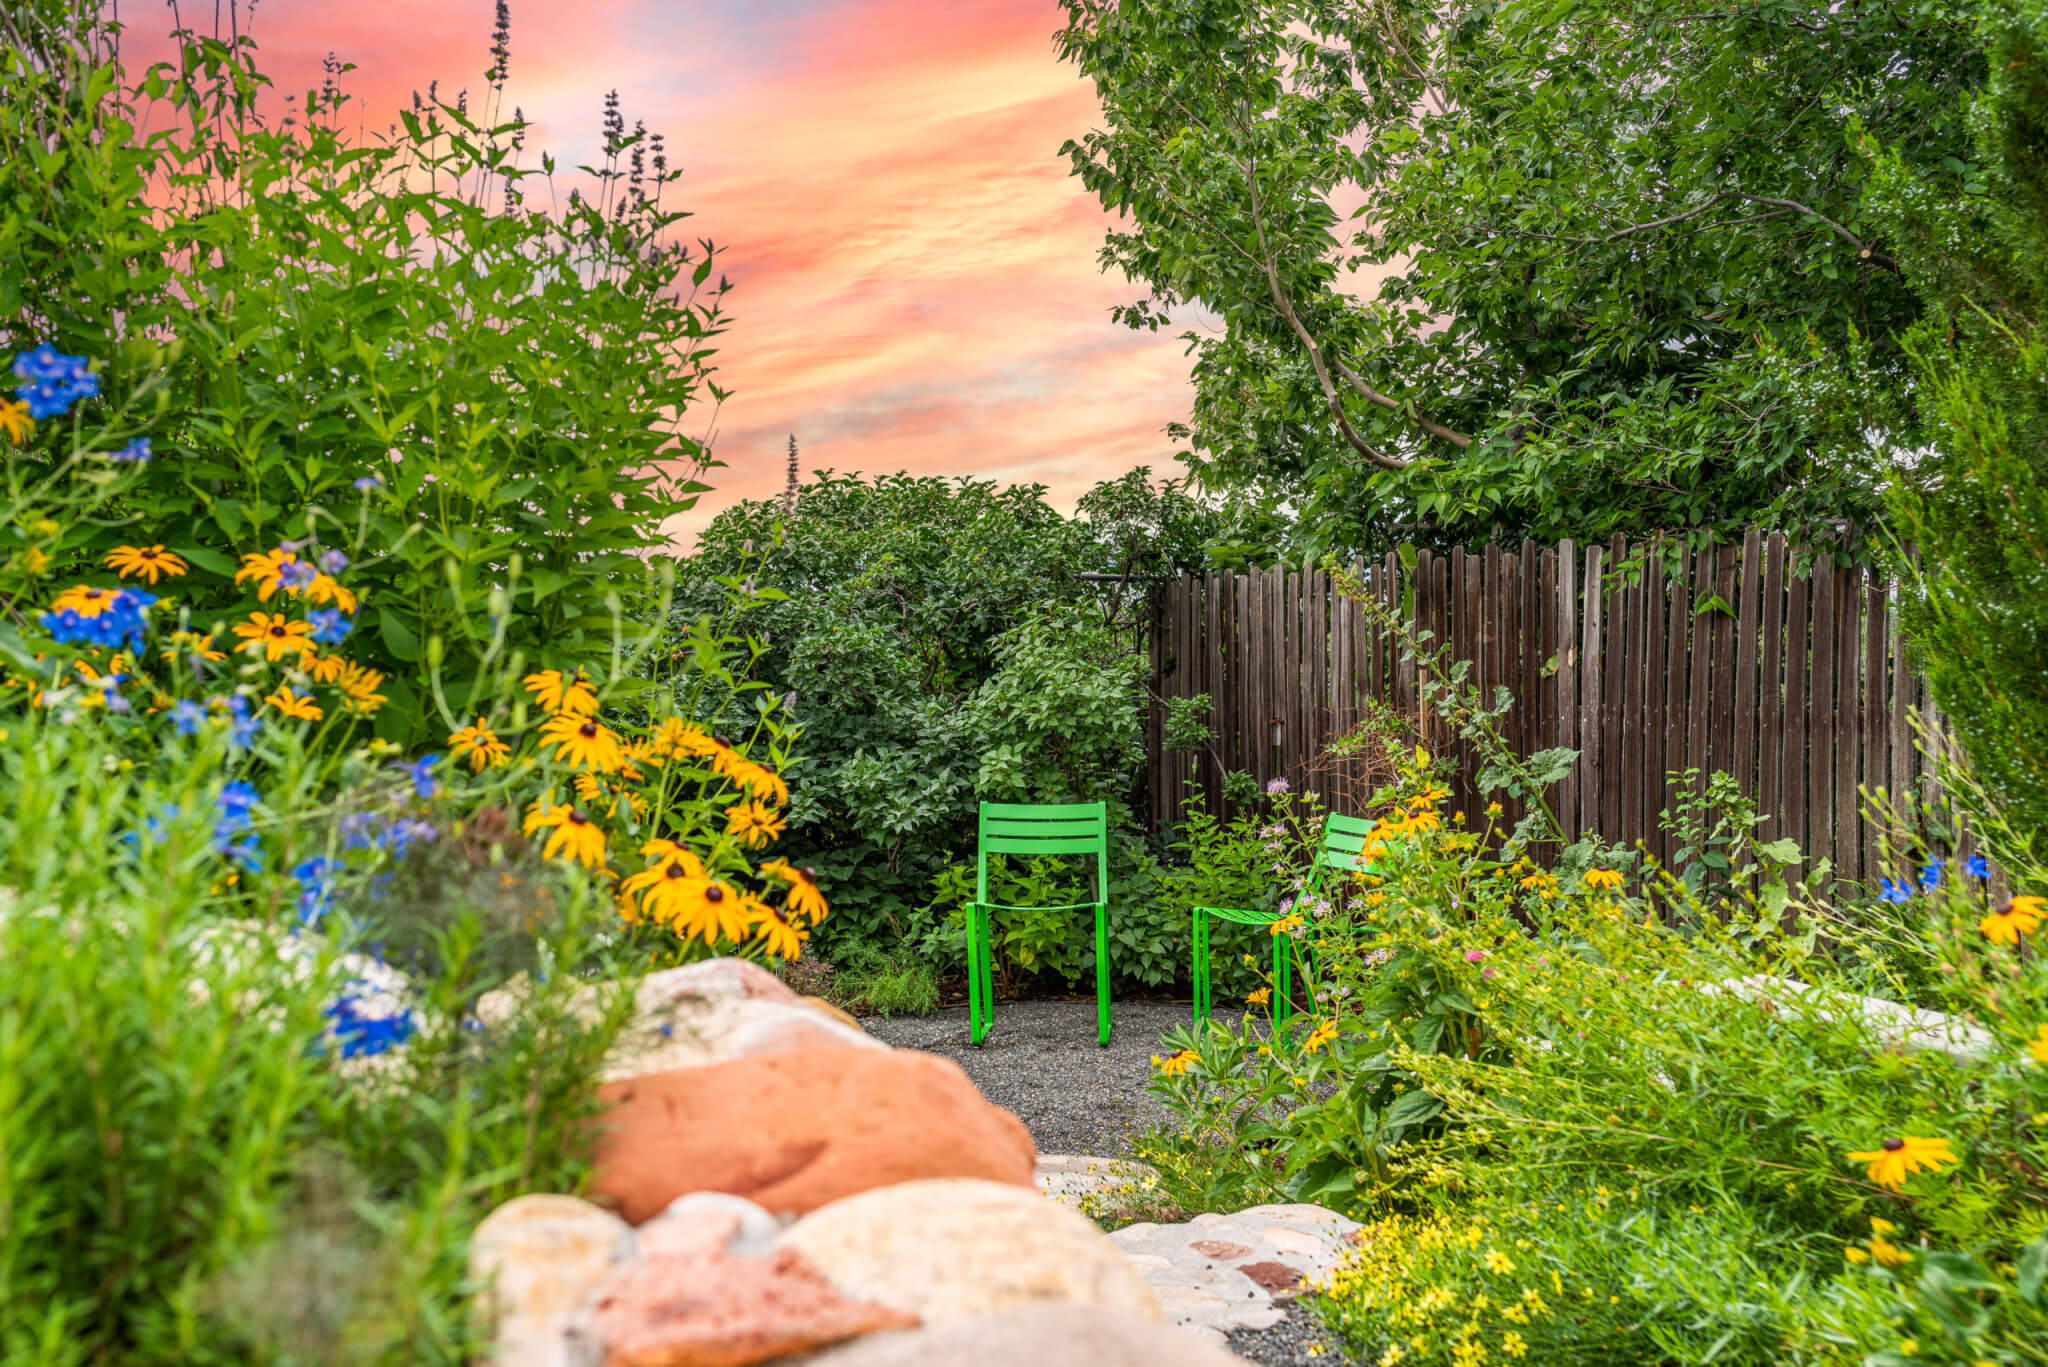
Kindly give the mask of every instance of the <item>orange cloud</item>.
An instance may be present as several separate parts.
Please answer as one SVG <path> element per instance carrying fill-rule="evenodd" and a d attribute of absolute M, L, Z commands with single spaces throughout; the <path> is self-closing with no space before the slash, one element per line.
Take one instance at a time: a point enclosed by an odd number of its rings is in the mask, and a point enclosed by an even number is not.
<path fill-rule="evenodd" d="M 1057 60 L 1051 43 L 1061 13 L 1045 0 L 588 0 L 515 6 L 508 99 L 538 124 L 528 145 L 550 147 L 565 167 L 593 159 L 603 91 L 619 87 L 627 116 L 662 132 L 685 177 L 672 191 L 695 215 L 683 229 L 719 243 L 733 327 L 718 343 L 719 382 L 735 392 L 718 417 L 716 492 L 670 525 L 685 540 L 734 498 L 771 495 L 782 486 L 786 434 L 797 434 L 806 468 L 910 471 L 1046 483 L 1058 505 L 1135 465 L 1172 466 L 1165 425 L 1186 415 L 1189 399 L 1183 344 L 1170 334 L 1135 333 L 1110 323 L 1107 310 L 1136 291 L 1096 266 L 1107 218 L 1056 154 L 1062 139 L 1082 133 L 1099 117 L 1091 88 Z M 488 57 L 492 2 L 264 0 L 254 32 L 283 91 L 315 85 L 327 51 L 358 65 L 347 81 L 373 130 L 437 78 L 444 98 L 466 85 L 476 106 Z"/>

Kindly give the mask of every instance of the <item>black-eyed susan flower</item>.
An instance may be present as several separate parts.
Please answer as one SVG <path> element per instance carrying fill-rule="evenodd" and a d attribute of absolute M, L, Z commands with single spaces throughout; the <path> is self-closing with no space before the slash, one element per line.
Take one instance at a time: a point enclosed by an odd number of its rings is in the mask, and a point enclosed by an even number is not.
<path fill-rule="evenodd" d="M 759 913 L 753 925 L 754 938 L 770 954 L 785 961 L 800 958 L 806 932 L 783 911 L 763 903 L 756 903 Z"/>
<path fill-rule="evenodd" d="M 173 661 L 182 653 L 192 660 L 213 663 L 221 662 L 228 658 L 226 653 L 215 648 L 211 636 L 191 631 L 172 632 L 168 639 L 169 644 L 161 653 L 163 660 Z"/>
<path fill-rule="evenodd" d="M 1980 929 L 1993 943 L 2008 945 L 2017 944 L 2021 935 L 2034 932 L 2041 923 L 2048 900 L 2038 896 L 2015 896 L 1993 910 L 1980 921 Z"/>
<path fill-rule="evenodd" d="M 314 576 L 303 592 L 311 603 L 333 602 L 340 612 L 353 618 L 359 608 L 359 602 L 356 595 L 330 575 L 323 573 Z"/>
<path fill-rule="evenodd" d="M 1275 937 L 1293 932 L 1307 924 L 1302 916 L 1289 914 L 1268 924 L 1269 934 Z"/>
<path fill-rule="evenodd" d="M 786 822 L 775 809 L 757 801 L 749 800 L 732 804 L 726 811 L 727 833 L 738 837 L 747 848 L 754 849 L 764 848 L 787 830 Z"/>
<path fill-rule="evenodd" d="M 87 585 L 76 585 L 58 594 L 51 602 L 49 610 L 50 614 L 60 614 L 68 611 L 77 613 L 81 618 L 89 620 L 116 609 L 121 590 Z"/>
<path fill-rule="evenodd" d="M 348 663 L 343 657 L 336 655 L 320 655 L 316 653 L 307 656 L 300 665 L 316 682 L 327 684 L 337 684 L 347 670 Z"/>
<path fill-rule="evenodd" d="M 34 425 L 28 402 L 16 400 L 0 400 L 0 434 L 4 434 L 14 446 L 21 446 L 33 431 Z"/>
<path fill-rule="evenodd" d="M 266 704 L 275 707 L 285 716 L 297 719 L 318 721 L 324 716 L 324 711 L 308 697 L 296 696 L 289 685 L 283 685 L 265 699 Z"/>
<path fill-rule="evenodd" d="M 1415 812 L 1432 807 L 1449 796 L 1448 788 L 1435 784 L 1429 784 L 1408 799 L 1406 804 L 1411 812 Z"/>
<path fill-rule="evenodd" d="M 657 840 L 643 847 L 643 852 L 654 856 L 647 868 L 623 879 L 619 889 L 622 896 L 636 899 L 641 915 L 675 927 L 688 917 L 710 881 L 701 860 L 692 852 L 668 840 Z"/>
<path fill-rule="evenodd" d="M 580 669 L 567 673 L 551 669 L 526 675 L 521 682 L 541 707 L 551 712 L 571 714 L 586 717 L 594 715 L 598 709 L 598 700 L 589 677 Z"/>
<path fill-rule="evenodd" d="M 1305 1051 L 1313 1053 L 1318 1051 L 1337 1037 L 1338 1027 L 1334 1021 L 1325 1021 L 1317 1024 L 1312 1030 L 1304 1042 Z"/>
<path fill-rule="evenodd" d="M 118 546 L 105 556 L 104 563 L 121 577 L 141 576 L 153 586 L 162 575 L 183 576 L 189 571 L 183 559 L 160 544 L 146 547 Z"/>
<path fill-rule="evenodd" d="M 451 757 L 459 762 L 466 761 L 473 772 L 480 773 L 486 768 L 504 764 L 510 757 L 510 747 L 492 729 L 483 717 L 478 717 L 473 725 L 462 728 L 448 736 Z"/>
<path fill-rule="evenodd" d="M 603 773 L 618 769 L 625 762 L 618 735 L 589 715 L 565 711 L 552 716 L 543 726 L 540 733 L 542 745 L 554 745 L 554 759 Z"/>
<path fill-rule="evenodd" d="M 543 858 L 565 857 L 594 869 L 604 867 L 606 840 L 603 830 L 579 808 L 563 805 L 547 805 L 544 799 L 530 806 L 522 827 L 525 834 L 532 835 L 544 829 L 552 831 L 543 846 Z"/>
<path fill-rule="evenodd" d="M 1960 1162 L 1946 1139 L 1909 1136 L 1894 1136 L 1884 1139 L 1877 1150 L 1848 1153 L 1849 1161 L 1868 1164 L 1868 1177 L 1873 1183 L 1895 1191 L 1901 1190 L 1907 1177 L 1918 1171 L 1938 1172 L 1943 1166 L 1951 1166 Z"/>
<path fill-rule="evenodd" d="M 815 925 L 823 921 L 828 916 L 828 904 L 818 885 L 814 871 L 808 868 L 793 866 L 786 859 L 776 858 L 762 862 L 759 872 L 787 884 L 786 903 L 790 909 L 806 918 L 810 924 Z"/>
<path fill-rule="evenodd" d="M 1178 1076 L 1187 1073 L 1200 1058 L 1195 1050 L 1183 1049 L 1164 1056 L 1155 1055 L 1151 1057 L 1152 1065 L 1162 1074 L 1168 1076 Z"/>
<path fill-rule="evenodd" d="M 1622 885 L 1623 877 L 1618 871 L 1602 868 L 1594 868 L 1586 871 L 1583 876 L 1583 881 L 1587 889 L 1598 892 L 1611 892 L 1619 890 Z"/>
<path fill-rule="evenodd" d="M 370 715 L 377 711 L 388 699 L 378 691 L 385 677 L 382 672 L 349 662 L 342 671 L 338 684 L 352 710 L 362 715 Z"/>
<path fill-rule="evenodd" d="M 723 941 L 739 941 L 745 938 L 759 901 L 744 896 L 731 885 L 720 880 L 702 880 L 682 890 L 675 903 L 675 917 L 671 923 L 680 934 L 715 945 Z"/>
<path fill-rule="evenodd" d="M 238 585 L 251 580 L 255 581 L 259 602 L 267 602 L 275 595 L 282 583 L 286 566 L 297 563 L 297 555 L 280 547 L 268 552 L 245 554 L 233 581 Z"/>
<path fill-rule="evenodd" d="M 780 806 L 788 803 L 789 793 L 786 783 L 774 770 L 753 761 L 741 759 L 734 767 L 731 777 L 735 783 L 746 789 L 758 799 Z"/>
<path fill-rule="evenodd" d="M 1247 994 L 1246 1000 L 1248 1004 L 1258 1006 L 1268 1005 L 1271 999 L 1271 989 L 1262 987 Z"/>
<path fill-rule="evenodd" d="M 672 759 L 687 759 L 710 754 L 710 737 L 701 728 L 673 716 L 661 720 L 650 740 L 650 760 L 658 765 Z"/>
<path fill-rule="evenodd" d="M 308 637 L 309 627 L 305 622 L 291 620 L 280 614 L 251 612 L 248 622 L 233 624 L 233 633 L 244 641 L 239 649 L 245 653 L 260 654 L 273 663 L 288 656 L 301 659 L 315 649 Z"/>

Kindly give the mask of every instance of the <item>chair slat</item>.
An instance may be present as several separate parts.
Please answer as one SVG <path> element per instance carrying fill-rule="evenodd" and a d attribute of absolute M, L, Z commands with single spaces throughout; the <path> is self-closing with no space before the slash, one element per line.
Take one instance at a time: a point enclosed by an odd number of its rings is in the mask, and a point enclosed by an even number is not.
<path fill-rule="evenodd" d="M 1075 837 L 1024 837 L 990 834 L 984 834 L 979 845 L 984 852 L 1038 855 L 1069 853 L 1099 853 L 1103 848 L 1101 836 Z"/>
<path fill-rule="evenodd" d="M 990 821 L 982 826 L 982 835 L 1031 838 L 1036 837 L 1050 838 L 1091 836 L 1100 838 L 1106 834 L 1105 828 L 1101 823 L 1068 821 L 1044 822 Z"/>
<path fill-rule="evenodd" d="M 984 817 L 1024 817 L 1028 818 L 1083 817 L 1099 817 L 1105 814 L 1105 803 L 1045 804 L 1021 804 L 981 803 L 981 812 Z"/>
<path fill-rule="evenodd" d="M 1326 834 L 1340 832 L 1349 835 L 1362 835 L 1374 829 L 1378 824 L 1374 819 L 1349 816 L 1344 814 L 1332 813 L 1326 817 Z"/>

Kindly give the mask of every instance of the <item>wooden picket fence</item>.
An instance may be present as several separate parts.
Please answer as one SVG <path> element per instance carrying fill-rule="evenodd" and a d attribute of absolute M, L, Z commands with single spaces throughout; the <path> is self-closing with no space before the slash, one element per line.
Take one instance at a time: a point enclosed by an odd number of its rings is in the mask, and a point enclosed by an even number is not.
<path fill-rule="evenodd" d="M 1675 851 L 1658 818 L 1678 797 L 1671 773 L 1727 770 L 1768 817 L 1762 838 L 1790 837 L 1852 879 L 1880 872 L 1876 833 L 1862 818 L 1864 788 L 1899 792 L 1928 781 L 1909 720 L 1912 708 L 1932 714 L 1923 683 L 1902 656 L 1890 584 L 1879 574 L 1822 560 L 1809 570 L 1783 535 L 1750 533 L 1741 543 L 1687 548 L 1670 543 L 1501 547 L 1420 555 L 1405 574 L 1394 556 L 1354 567 L 1376 597 L 1465 661 L 1488 699 L 1503 685 L 1515 700 L 1503 723 L 1506 740 L 1522 754 L 1565 746 L 1581 756 L 1549 799 L 1565 828 L 1645 847 L 1667 862 Z M 1316 568 L 1184 576 L 1162 586 L 1156 599 L 1148 788 L 1155 827 L 1180 820 L 1190 779 L 1211 812 L 1224 811 L 1224 773 L 1245 770 L 1262 786 L 1279 777 L 1342 810 L 1357 810 L 1384 768 L 1369 755 L 1341 761 L 1324 752 L 1376 698 L 1410 721 L 1433 751 L 1457 756 L 1452 803 L 1476 823 L 1487 800 L 1476 790 L 1474 756 L 1422 702 L 1417 666 Z M 1191 755 L 1163 751 L 1164 700 L 1209 694 L 1217 743 Z"/>

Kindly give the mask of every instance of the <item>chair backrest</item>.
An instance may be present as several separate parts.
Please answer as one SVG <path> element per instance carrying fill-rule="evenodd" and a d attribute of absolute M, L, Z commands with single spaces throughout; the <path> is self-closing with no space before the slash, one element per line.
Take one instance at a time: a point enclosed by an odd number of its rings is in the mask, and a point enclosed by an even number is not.
<path fill-rule="evenodd" d="M 1364 854 L 1366 839 L 1379 823 L 1371 819 L 1330 813 L 1325 816 L 1321 845 L 1313 861 L 1310 889 L 1319 889 L 1326 870 L 1350 873 L 1366 870 L 1371 867 Z"/>
<path fill-rule="evenodd" d="M 1107 902 L 1107 833 L 1106 802 L 1089 803 L 1061 804 L 1013 804 L 982 802 L 979 809 L 977 865 L 977 901 L 987 901 L 987 856 L 993 853 L 1032 855 L 1093 854 L 1097 861 L 1098 900 Z"/>

